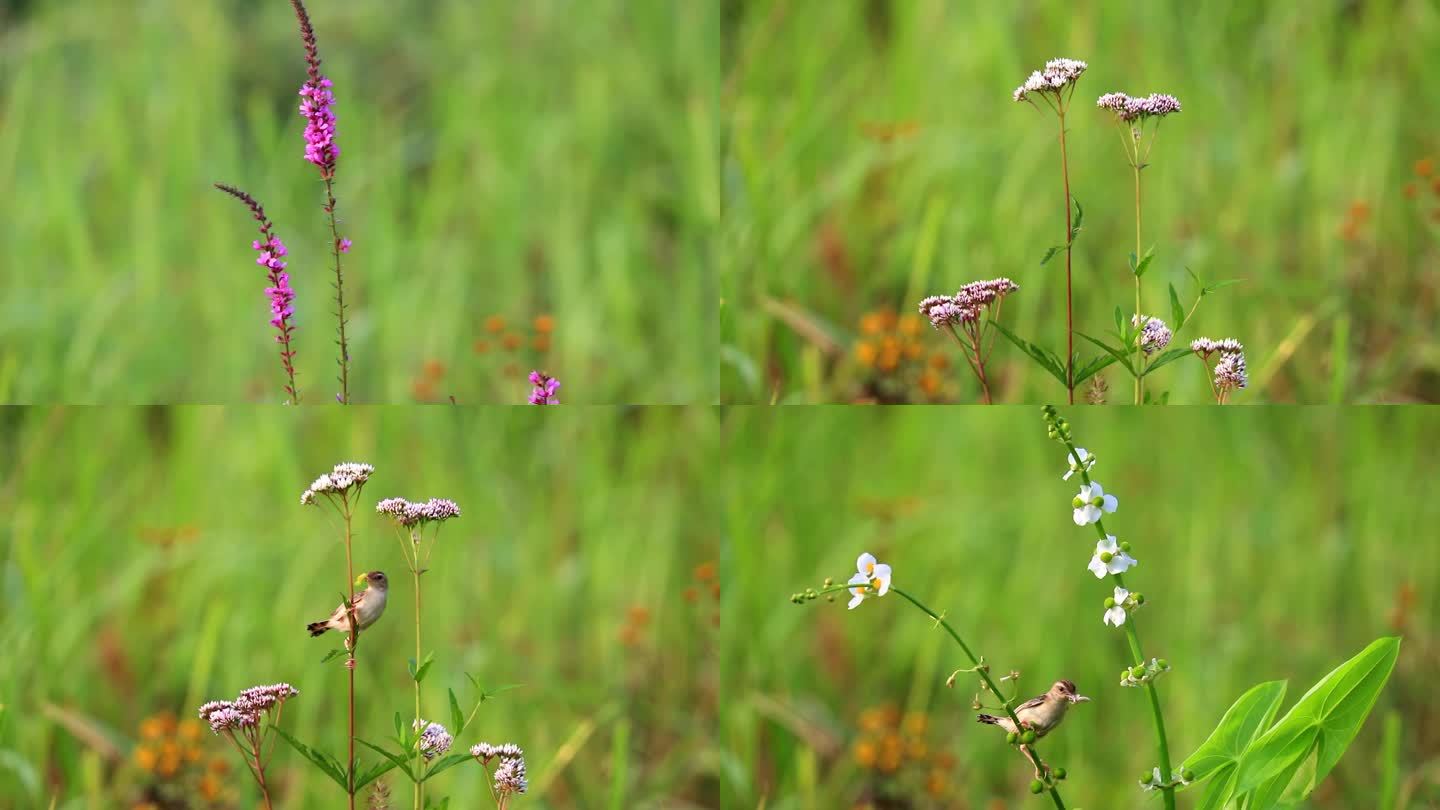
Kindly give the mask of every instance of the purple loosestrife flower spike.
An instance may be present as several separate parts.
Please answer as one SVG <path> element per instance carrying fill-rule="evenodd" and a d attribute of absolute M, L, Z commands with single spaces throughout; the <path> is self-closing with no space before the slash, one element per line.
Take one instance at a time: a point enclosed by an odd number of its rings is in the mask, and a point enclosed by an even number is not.
<path fill-rule="evenodd" d="M 346 329 L 347 323 L 341 254 L 349 252 L 350 242 L 339 234 L 334 191 L 334 179 L 340 150 L 336 141 L 336 119 L 333 109 L 335 99 L 332 81 L 322 73 L 316 37 L 307 12 L 301 0 L 291 0 L 299 23 L 308 75 L 298 92 L 302 99 L 298 111 L 307 121 L 305 132 L 305 160 L 317 166 L 324 184 L 325 194 L 322 208 L 329 218 L 331 228 L 335 277 L 339 377 L 341 390 L 337 395 L 337 401 L 346 405 L 350 400 L 348 377 L 350 359 Z"/>
<path fill-rule="evenodd" d="M 271 318 L 270 323 L 278 332 L 274 340 L 281 345 L 280 357 L 287 381 L 283 387 L 293 403 L 299 403 L 300 397 L 296 385 L 293 361 L 295 353 L 291 345 L 291 338 L 295 328 L 291 321 L 294 314 L 293 302 L 295 294 L 289 283 L 289 274 L 284 271 L 287 265 L 283 258 L 289 251 L 274 232 L 273 225 L 268 219 L 262 205 L 249 194 L 235 187 L 217 183 L 216 188 L 236 198 L 247 206 L 258 223 L 261 239 L 252 241 L 252 248 L 259 253 L 256 263 L 265 268 L 270 285 L 264 289 L 270 303 Z"/>
<path fill-rule="evenodd" d="M 529 381 L 534 387 L 529 397 L 529 403 L 533 405 L 559 405 L 560 401 L 556 395 L 561 383 L 556 379 L 540 371 L 532 371 L 529 376 Z"/>

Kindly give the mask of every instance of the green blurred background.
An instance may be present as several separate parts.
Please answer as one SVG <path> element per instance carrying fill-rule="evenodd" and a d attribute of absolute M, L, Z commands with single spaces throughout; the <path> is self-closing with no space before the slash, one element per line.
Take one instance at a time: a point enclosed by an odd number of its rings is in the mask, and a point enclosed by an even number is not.
<path fill-rule="evenodd" d="M 361 641 L 356 722 L 361 736 L 380 741 L 391 733 L 393 712 L 410 716 L 412 693 L 406 661 L 413 653 L 412 585 L 391 526 L 372 512 L 375 501 L 389 496 L 452 498 L 464 512 L 442 530 L 424 585 L 424 646 L 437 654 L 424 685 L 425 712 L 444 718 L 447 686 L 465 700 L 474 697 L 463 673 L 474 673 L 489 687 L 522 684 L 485 705 L 455 751 L 481 741 L 515 741 L 526 749 L 532 789 L 514 806 L 532 808 L 714 807 L 719 529 L 698 515 L 718 515 L 709 486 L 719 425 L 710 409 L 358 409 L 325 419 L 271 409 L 0 409 L 0 578 L 0 807 L 128 808 L 162 773 L 141 767 L 148 720 L 168 711 L 188 719 L 205 699 L 227 699 L 249 684 L 288 681 L 300 688 L 281 724 L 296 736 L 345 758 L 345 676 L 341 662 L 319 663 L 337 638 L 309 639 L 303 627 L 334 608 L 345 581 L 345 559 L 333 514 L 298 504 L 301 490 L 338 460 L 365 460 L 377 468 L 363 492 L 354 545 L 357 569 L 379 568 L 390 576 L 392 605 Z M 282 745 L 269 772 L 283 808 L 343 807 L 343 791 Z M 479 807 L 490 801 L 479 766 L 461 765 L 427 783 L 427 797 L 452 796 L 451 807 Z M 202 751 L 230 760 L 230 807 L 254 808 L 259 798 L 232 751 L 206 729 L 200 739 Z M 397 807 L 409 807 L 409 782 L 391 779 Z"/>
<path fill-rule="evenodd" d="M 708 245 L 718 219 L 716 79 L 720 59 L 714 7 L 661 0 L 536 0 L 529 2 L 314 0 L 309 6 L 326 71 L 335 82 L 341 159 L 336 185 L 343 231 L 356 244 L 346 263 L 347 304 L 352 305 L 352 397 L 358 401 L 524 402 L 529 368 L 544 368 L 563 380 L 562 399 L 576 403 L 696 402 L 716 399 L 713 258 Z M 263 202 L 289 247 L 298 314 L 298 373 L 304 399 L 329 402 L 337 389 L 328 233 L 316 168 L 303 161 L 302 120 L 295 107 L 305 67 L 294 14 L 287 0 L 4 1 L 0 5 L 0 237 L 6 247 L 0 271 L 0 402 L 282 401 L 281 376 L 247 210 L 210 187 L 217 180 L 244 187 Z M 554 333 L 537 342 L 532 320 L 551 315 Z M 504 317 L 506 326 L 487 332 L 489 316 Z"/>
<path fill-rule="evenodd" d="M 1431 0 L 1318 0 L 1286 3 L 1039 0 L 979 5 L 936 0 L 727 0 L 723 97 L 727 115 L 721 387 L 726 402 L 831 402 L 865 398 L 975 402 L 979 391 L 953 344 L 924 325 L 915 351 L 951 359 L 950 370 L 921 381 L 922 363 L 883 372 L 858 362 L 865 313 L 913 313 L 922 295 L 952 292 L 969 280 L 1009 275 L 1022 287 L 1005 308 L 1004 322 L 1020 334 L 1064 355 L 1064 257 L 1040 267 L 1045 248 L 1064 241 L 1064 212 L 1055 116 L 1012 101 L 1011 91 L 1048 59 L 1061 56 L 1088 60 L 1069 121 L 1071 184 L 1086 214 L 1074 255 L 1076 329 L 1099 335 L 1110 329 L 1115 305 L 1133 309 L 1133 286 L 1126 261 L 1135 244 L 1131 175 L 1113 124 L 1093 103 L 1105 91 L 1174 93 L 1185 109 L 1164 124 L 1144 175 L 1144 240 L 1157 254 L 1145 281 L 1145 309 L 1170 321 L 1166 284 L 1173 283 L 1188 303 L 1195 294 L 1185 267 L 1208 279 L 1244 279 L 1205 301 L 1178 340 L 1234 335 L 1247 345 L 1251 386 L 1237 401 L 1434 401 L 1440 398 L 1440 345 L 1433 327 L 1440 304 L 1440 149 L 1433 110 L 1440 101 L 1440 7 Z M 1041 402 L 1064 394 L 1056 382 L 1003 340 L 992 361 L 1002 400 Z M 1207 402 L 1210 391 L 1198 362 L 1185 360 L 1155 373 L 1146 388 L 1171 391 L 1173 403 Z M 1110 401 L 1129 401 L 1129 376 L 1111 368 Z"/>
<path fill-rule="evenodd" d="M 871 599 L 850 613 L 842 598 L 796 606 L 787 597 L 830 576 L 844 582 L 863 550 L 894 566 L 895 584 L 944 614 L 998 675 L 1018 668 L 1022 692 L 1037 695 L 1059 677 L 1071 678 L 1094 702 L 1080 706 L 1039 748 L 1047 760 L 1070 770 L 1063 790 L 1068 807 L 1159 807 L 1155 794 L 1142 794 L 1135 780 L 1155 764 L 1150 709 L 1143 693 L 1118 686 L 1118 671 L 1131 662 L 1124 635 L 1100 622 L 1110 585 L 1086 571 L 1095 535 L 1073 525 L 1063 449 L 1047 440 L 1038 408 L 887 410 L 833 408 L 730 411 L 725 428 L 730 452 L 728 571 L 744 572 L 744 586 L 725 592 L 721 673 L 728 690 L 721 720 L 724 806 L 786 810 L 823 807 L 982 808 L 1049 806 L 1026 792 L 1032 770 L 993 730 L 973 720 L 974 677 L 964 675 L 947 691 L 946 676 L 969 663 L 932 621 L 899 598 Z M 1174 756 L 1189 756 L 1242 691 L 1264 680 L 1289 678 L 1287 707 L 1326 673 L 1379 636 L 1403 635 L 1400 661 L 1364 729 L 1308 806 L 1319 808 L 1428 808 L 1440 805 L 1440 705 L 1433 696 L 1439 663 L 1440 504 L 1423 493 L 1436 474 L 1433 461 L 1414 451 L 1440 442 L 1440 414 L 1420 409 L 1250 409 L 1217 417 L 1212 409 L 1172 408 L 1127 412 L 1087 410 L 1069 413 L 1077 443 L 1099 455 L 1093 474 L 1120 502 L 1106 529 L 1133 543 L 1139 563 L 1126 582 L 1148 597 L 1136 620 L 1147 655 L 1167 658 L 1175 669 L 1158 683 Z M 882 769 L 892 727 L 905 752 L 889 774 Z"/>

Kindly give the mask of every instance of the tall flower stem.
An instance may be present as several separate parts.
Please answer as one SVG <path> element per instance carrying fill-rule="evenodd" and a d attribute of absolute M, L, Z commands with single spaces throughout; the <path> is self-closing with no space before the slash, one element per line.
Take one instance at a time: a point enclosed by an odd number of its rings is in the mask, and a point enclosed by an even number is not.
<path fill-rule="evenodd" d="M 415 636 L 416 654 L 415 659 L 418 672 L 421 660 L 421 600 L 420 571 L 418 565 L 411 565 L 414 591 L 415 613 Z M 421 710 L 421 682 L 416 678 L 414 685 L 414 691 L 415 717 L 417 721 L 422 717 Z M 414 804 L 415 810 L 421 810 L 423 806 L 423 782 L 416 780 L 414 787 Z M 420 773 L 424 766 L 421 752 L 417 745 L 416 756 L 416 772 Z"/>
<path fill-rule="evenodd" d="M 333 175 L 324 177 L 326 200 L 324 209 L 328 216 L 332 235 L 338 327 L 338 339 L 340 375 L 339 380 L 341 386 L 340 401 L 344 405 L 350 402 L 348 387 L 348 369 L 350 360 L 346 330 L 347 321 L 344 296 L 343 275 L 341 262 L 342 244 L 335 211 L 336 201 L 333 191 Z"/>
<path fill-rule="evenodd" d="M 347 492 L 341 494 L 342 512 L 345 528 L 345 543 L 347 567 L 347 577 L 346 588 L 342 593 L 347 594 L 347 615 L 349 623 L 349 637 L 347 666 L 348 678 L 348 730 L 347 789 L 349 810 L 354 810 L 355 806 L 355 682 L 356 649 L 358 637 L 358 621 L 354 610 L 353 597 L 354 581 L 352 551 L 352 512 L 350 500 Z"/>
<path fill-rule="evenodd" d="M 1140 165 L 1136 160 L 1132 165 L 1134 176 L 1134 186 L 1136 229 L 1136 243 L 1135 254 L 1137 264 L 1141 259 L 1141 194 Z M 1144 357 L 1142 341 L 1136 340 L 1136 350 L 1135 405 L 1143 404 L 1143 385 Z M 1134 280 L 1135 286 L 1135 313 L 1133 323 L 1138 328 L 1144 325 L 1139 323 L 1142 312 L 1141 276 L 1137 273 Z"/>
<path fill-rule="evenodd" d="M 1073 244 L 1072 233 L 1072 201 L 1068 171 L 1068 158 L 1065 121 L 1065 105 L 1062 99 L 1056 106 L 1059 122 L 1059 137 L 1062 160 L 1062 173 L 1064 189 L 1066 226 L 1065 235 L 1066 276 L 1067 355 L 1066 360 L 1066 383 L 1068 391 L 1069 404 L 1074 404 L 1074 349 L 1072 263 Z"/>
<path fill-rule="evenodd" d="M 1149 697 L 1157 739 L 1157 748 L 1163 785 L 1161 789 L 1166 810 L 1175 810 L 1176 802 L 1171 776 L 1171 762 L 1163 715 L 1154 681 L 1150 680 L 1145 684 Z M 1134 615 L 1126 617 L 1125 624 L 1127 639 L 1136 664 L 1143 666 L 1145 658 L 1135 624 Z M 1086 466 L 1072 441 L 1067 438 L 1061 438 L 1085 485 L 1089 486 L 1091 482 Z M 1108 536 L 1101 519 L 1093 524 L 1100 540 L 1105 540 Z M 1123 576 L 1117 573 L 1110 576 L 1116 585 L 1124 588 Z"/>

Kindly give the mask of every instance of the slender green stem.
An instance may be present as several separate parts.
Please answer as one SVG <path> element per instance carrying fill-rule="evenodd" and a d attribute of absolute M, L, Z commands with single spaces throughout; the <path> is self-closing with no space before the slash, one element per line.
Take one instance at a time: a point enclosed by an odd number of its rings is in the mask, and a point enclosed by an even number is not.
<path fill-rule="evenodd" d="M 415 615 L 416 664 L 417 670 L 421 665 L 421 592 L 418 566 L 412 566 L 412 574 L 414 589 Z M 414 685 L 415 694 L 414 698 L 416 723 L 421 719 L 421 682 L 416 678 Z M 421 810 L 423 806 L 423 782 L 416 780 L 414 787 L 414 803 L 415 810 Z M 417 745 L 416 752 L 416 773 L 419 774 L 423 768 L 422 755 Z"/>
<path fill-rule="evenodd" d="M 890 591 L 898 594 L 910 602 L 939 624 L 961 648 L 991 693 L 1001 700 L 1003 709 L 1017 729 L 1022 726 L 1011 705 L 1013 700 L 1004 698 L 997 684 L 991 679 L 988 669 L 973 652 L 956 631 L 946 620 L 905 591 L 892 586 Z M 1048 786 L 1051 797 L 1058 810 L 1064 810 L 1065 806 L 1061 798 L 1057 787 L 1052 784 Z M 1039 753 L 1032 744 L 1027 745 L 1039 766 L 1044 770 L 1044 765 Z"/>
<path fill-rule="evenodd" d="M 1136 225 L 1136 245 L 1135 254 L 1136 268 L 1141 260 L 1141 196 L 1140 165 L 1133 163 Z M 1144 359 L 1142 341 L 1137 338 L 1136 345 L 1135 405 L 1143 404 L 1143 384 Z M 1138 322 L 1142 312 L 1141 277 L 1137 274 L 1135 278 L 1135 322 Z M 1144 327 L 1140 323 L 1136 328 Z"/>
<path fill-rule="evenodd" d="M 332 247 L 334 262 L 338 328 L 338 341 L 340 374 L 339 381 L 341 386 L 340 399 L 341 404 L 350 404 L 348 381 L 348 375 L 350 359 L 346 331 L 347 320 L 343 288 L 343 275 L 341 263 L 341 239 L 338 229 L 338 220 L 335 212 L 336 202 L 333 191 L 333 177 L 324 177 L 326 201 L 324 208 L 329 218 L 330 229 L 332 233 Z"/>
<path fill-rule="evenodd" d="M 1165 785 L 1162 790 L 1166 810 L 1174 810 L 1176 806 L 1174 787 L 1170 783 L 1172 771 L 1165 725 L 1157 691 L 1152 680 L 1146 684 L 1152 710 L 1153 720 L 1156 731 L 1162 781 Z M 1144 665 L 1145 658 L 1133 615 L 1129 615 L 1124 623 L 1128 642 L 1135 660 L 1135 665 Z M 1092 481 L 1071 440 L 1061 438 L 1078 469 L 1084 484 L 1088 486 Z M 1094 523 L 1098 537 L 1103 540 L 1109 537 L 1101 519 Z M 1122 575 L 1113 573 L 1111 577 L 1118 587 L 1125 587 Z"/>
<path fill-rule="evenodd" d="M 1059 135 L 1062 160 L 1062 172 L 1064 187 L 1066 226 L 1065 235 L 1066 275 L 1067 356 L 1066 361 L 1066 385 L 1068 390 L 1069 404 L 1074 404 L 1074 371 L 1073 367 L 1074 353 L 1072 262 L 1073 245 L 1072 234 L 1072 205 L 1068 169 L 1068 158 L 1065 127 L 1065 107 L 1062 101 L 1057 107 L 1060 128 Z"/>

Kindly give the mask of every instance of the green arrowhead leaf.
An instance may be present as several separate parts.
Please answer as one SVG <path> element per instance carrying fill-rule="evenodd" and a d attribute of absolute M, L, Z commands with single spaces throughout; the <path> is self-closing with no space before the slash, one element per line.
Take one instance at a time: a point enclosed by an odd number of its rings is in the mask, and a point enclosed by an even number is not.
<path fill-rule="evenodd" d="M 1253 740 L 1269 727 L 1283 699 L 1286 689 L 1286 682 L 1282 680 L 1261 683 L 1244 693 L 1225 713 L 1206 741 L 1183 763 L 1183 767 L 1193 771 L 1195 780 L 1201 780 L 1223 767 L 1236 765 Z"/>
<path fill-rule="evenodd" d="M 1315 762 L 1301 771 L 1305 783 L 1299 786 L 1299 796 L 1307 795 L 1333 768 L 1355 737 L 1393 671 L 1401 643 L 1398 637 L 1379 638 L 1358 654 L 1329 673 L 1303 696 L 1278 723 L 1250 746 L 1239 765 L 1236 791 L 1243 794 L 1272 784 L 1287 773 L 1294 774 L 1314 750 Z"/>

